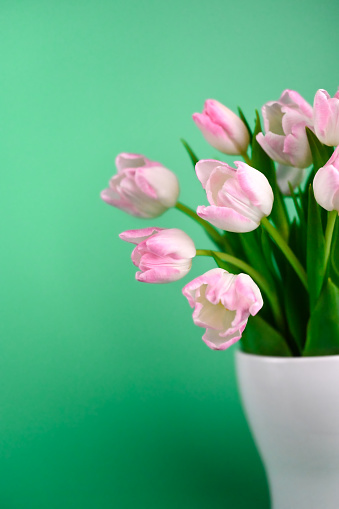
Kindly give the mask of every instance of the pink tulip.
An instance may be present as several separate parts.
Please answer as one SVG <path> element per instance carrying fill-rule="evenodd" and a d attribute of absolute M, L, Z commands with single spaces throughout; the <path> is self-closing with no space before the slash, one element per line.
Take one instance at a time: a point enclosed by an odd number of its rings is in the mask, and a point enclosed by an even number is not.
<path fill-rule="evenodd" d="M 326 91 L 321 89 L 316 92 L 314 103 L 314 122 L 315 132 L 319 140 L 324 144 L 330 146 L 335 146 L 339 145 L 339 89 L 332 99 Z"/>
<path fill-rule="evenodd" d="M 272 209 L 274 197 L 272 189 L 266 177 L 259 171 L 240 161 L 235 162 L 237 170 L 225 163 L 215 160 L 201 160 L 196 165 L 196 173 L 206 192 L 210 206 L 200 206 L 196 209 L 198 215 L 215 226 L 231 232 L 248 232 L 257 228 L 262 218 L 269 215 Z"/>
<path fill-rule="evenodd" d="M 235 113 L 219 102 L 215 100 L 210 99 L 205 102 L 203 112 L 193 114 L 193 119 L 196 124 L 209 144 L 218 150 L 226 154 L 237 155 L 245 153 L 249 143 L 249 133 L 244 123 Z"/>
<path fill-rule="evenodd" d="M 302 98 L 296 91 L 290 90 L 285 90 L 278 101 L 272 101 L 265 104 L 262 109 L 265 130 L 267 134 L 259 133 L 256 138 L 258 142 L 266 153 L 275 161 L 284 165 L 300 168 L 307 168 L 312 162 L 312 157 L 305 129 L 306 126 L 313 130 L 313 111 L 311 105 Z"/>
<path fill-rule="evenodd" d="M 165 229 L 153 227 L 143 229 L 126 231 L 118 235 L 121 239 L 136 245 L 131 257 L 133 264 L 141 270 L 136 273 L 136 280 L 149 283 L 168 283 L 182 278 L 191 270 L 192 259 L 196 254 L 196 250 L 192 240 L 184 231 L 177 229 Z"/>
<path fill-rule="evenodd" d="M 177 177 L 169 170 L 159 163 L 148 159 L 142 155 L 127 153 L 120 153 L 116 159 L 116 166 L 118 170 L 117 174 L 113 176 L 109 183 L 109 188 L 102 191 L 101 197 L 105 202 L 122 210 L 132 215 L 147 218 L 152 218 L 157 217 L 176 204 L 179 193 L 179 186 Z"/>
<path fill-rule="evenodd" d="M 187 284 L 183 289 L 183 293 L 193 310 L 193 320 L 196 325 L 206 329 L 202 339 L 209 347 L 215 350 L 224 350 L 240 339 L 248 321 L 249 315 L 256 315 L 263 305 L 263 300 L 259 289 L 250 276 L 245 274 L 233 275 L 220 268 L 216 268 L 209 271 Z"/>
<path fill-rule="evenodd" d="M 339 213 L 339 145 L 323 168 L 322 166 L 317 172 L 313 181 L 313 186 L 315 198 L 319 205 L 328 211 L 337 210 Z"/>
<path fill-rule="evenodd" d="M 290 196 L 291 194 L 290 189 L 288 184 L 290 183 L 293 189 L 299 186 L 303 180 L 305 176 L 305 169 L 302 169 L 284 165 L 278 164 L 276 172 L 277 177 L 277 181 L 280 191 L 285 195 Z"/>

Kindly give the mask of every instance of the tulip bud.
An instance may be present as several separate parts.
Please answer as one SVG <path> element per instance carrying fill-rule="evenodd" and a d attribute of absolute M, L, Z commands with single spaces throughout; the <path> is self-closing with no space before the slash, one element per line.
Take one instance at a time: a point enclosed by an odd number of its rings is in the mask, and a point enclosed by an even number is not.
<path fill-rule="evenodd" d="M 125 231 L 118 236 L 123 240 L 137 245 L 131 255 L 133 264 L 141 270 L 136 273 L 136 280 L 148 283 L 167 283 L 175 281 L 184 277 L 191 270 L 192 259 L 196 254 L 196 250 L 192 240 L 184 231 L 177 229 L 171 229 L 149 228 Z"/>
<path fill-rule="evenodd" d="M 212 350 L 224 350 L 240 339 L 248 321 L 249 315 L 256 315 L 263 305 L 263 300 L 259 289 L 250 276 L 244 274 L 234 275 L 220 268 L 216 268 L 209 271 L 190 282 L 182 290 L 190 305 L 193 309 L 193 320 L 196 325 L 206 329 L 202 339 Z"/>
<path fill-rule="evenodd" d="M 315 132 L 319 140 L 324 144 L 330 146 L 335 146 L 339 145 L 339 89 L 332 99 L 326 91 L 321 89 L 315 94 L 314 105 L 314 124 Z"/>
<path fill-rule="evenodd" d="M 249 133 L 243 121 L 232 111 L 222 104 L 215 100 L 210 99 L 205 102 L 203 112 L 193 114 L 193 119 L 196 124 L 209 144 L 218 150 L 226 154 L 237 155 L 245 153 L 249 143 Z"/>
<path fill-rule="evenodd" d="M 305 176 L 305 169 L 295 168 L 290 166 L 286 166 L 281 164 L 278 164 L 276 172 L 277 178 L 277 183 L 280 190 L 283 194 L 289 196 L 291 195 L 290 188 L 288 184 L 290 183 L 293 189 L 299 186 L 303 180 Z"/>
<path fill-rule="evenodd" d="M 272 209 L 274 197 L 272 189 L 266 177 L 259 171 L 240 161 L 235 162 L 237 170 L 225 163 L 215 160 L 201 160 L 196 165 L 196 173 L 206 192 L 210 206 L 199 206 L 196 211 L 199 216 L 219 228 L 232 232 L 248 232 L 257 228 L 262 218 L 269 215 Z"/>
<path fill-rule="evenodd" d="M 159 163 L 148 159 L 142 155 L 127 153 L 120 153 L 116 159 L 116 166 L 118 170 L 117 174 L 113 176 L 109 183 L 109 188 L 102 191 L 101 197 L 105 202 L 122 210 L 134 216 L 146 218 L 152 218 L 157 217 L 176 204 L 179 193 L 179 185 L 178 180 L 174 173 L 169 170 Z"/>
<path fill-rule="evenodd" d="M 313 111 L 311 105 L 304 100 L 296 91 L 290 90 L 285 90 L 278 101 L 272 101 L 265 104 L 262 109 L 262 112 L 266 134 L 259 133 L 256 138 L 258 142 L 266 153 L 275 161 L 283 165 L 291 166 L 299 168 L 307 168 L 312 162 L 312 157 L 305 129 L 306 126 L 313 130 Z"/>
<path fill-rule="evenodd" d="M 337 147 L 331 157 L 325 165 L 325 166 L 319 169 L 316 174 L 313 181 L 313 186 L 315 198 L 319 205 L 328 211 L 332 211 L 335 210 L 339 212 L 339 147 Z"/>

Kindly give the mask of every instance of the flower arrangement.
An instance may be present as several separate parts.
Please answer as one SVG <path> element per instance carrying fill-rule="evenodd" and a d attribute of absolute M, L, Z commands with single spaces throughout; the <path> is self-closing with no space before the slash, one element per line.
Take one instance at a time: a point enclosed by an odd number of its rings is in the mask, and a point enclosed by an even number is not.
<path fill-rule="evenodd" d="M 206 330 L 202 337 L 207 346 L 215 350 L 223 350 L 240 340 L 242 351 L 259 355 L 284 356 L 310 356 L 339 354 L 339 228 L 337 218 L 339 209 L 339 90 L 332 99 L 325 90 L 317 90 L 313 107 L 296 91 L 286 89 L 278 100 L 266 103 L 262 109 L 264 131 L 257 111 L 253 131 L 239 107 L 239 116 L 215 100 L 206 100 L 202 113 L 195 113 L 192 118 L 209 144 L 222 153 L 242 157 L 231 166 L 220 160 L 199 160 L 187 142 L 182 140 L 207 197 L 208 205 L 199 205 L 195 211 L 178 201 L 179 183 L 174 173 L 159 163 L 137 154 L 123 153 L 116 158 L 117 173 L 100 196 L 105 202 L 135 216 L 152 219 L 175 207 L 199 223 L 215 245 L 215 249 L 196 249 L 193 241 L 183 230 L 152 227 L 120 233 L 120 238 L 135 245 L 131 260 L 137 268 L 136 280 L 147 283 L 168 283 L 187 276 L 195 256 L 210 256 L 217 266 L 184 286 L 183 293 L 193 310 L 193 323 Z"/>

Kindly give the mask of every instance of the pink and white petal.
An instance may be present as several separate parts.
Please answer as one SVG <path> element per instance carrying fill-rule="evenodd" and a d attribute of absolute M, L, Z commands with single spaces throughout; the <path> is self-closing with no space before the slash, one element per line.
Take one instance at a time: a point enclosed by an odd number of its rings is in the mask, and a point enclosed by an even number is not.
<path fill-rule="evenodd" d="M 277 177 L 277 181 L 280 191 L 285 195 L 290 196 L 290 189 L 288 183 L 290 183 L 293 189 L 301 184 L 304 179 L 305 175 L 305 169 L 296 168 L 291 166 L 284 165 L 278 164 L 276 172 Z"/>
<path fill-rule="evenodd" d="M 165 229 L 155 236 L 151 236 L 146 242 L 147 247 L 150 251 L 158 256 L 164 257 L 170 255 L 175 259 L 185 258 L 193 258 L 197 254 L 193 240 L 184 232 L 178 229 Z"/>
<path fill-rule="evenodd" d="M 194 308 L 196 304 L 196 298 L 199 298 L 200 294 L 201 294 L 200 289 L 203 286 L 209 284 L 213 285 L 220 279 L 220 275 L 227 271 L 220 268 L 214 268 L 198 277 L 186 284 L 182 290 L 183 295 L 187 298 L 189 303 L 192 308 Z"/>
<path fill-rule="evenodd" d="M 195 168 L 196 173 L 198 178 L 201 183 L 203 188 L 205 189 L 208 181 L 212 173 L 215 169 L 217 167 L 221 166 L 226 166 L 226 164 L 220 161 L 211 159 L 207 159 L 209 160 L 201 160 L 196 163 Z"/>
<path fill-rule="evenodd" d="M 330 115 L 330 111 L 328 99 L 330 98 L 329 94 L 324 90 L 321 89 L 316 92 L 314 100 L 314 122 L 315 132 L 320 141 L 324 139 Z"/>
<path fill-rule="evenodd" d="M 315 198 L 318 204 L 328 211 L 337 210 L 335 207 L 335 203 L 338 198 L 335 196 L 339 189 L 339 171 L 332 165 L 327 166 L 319 169 L 314 178 L 313 182 L 313 186 Z"/>
<path fill-rule="evenodd" d="M 192 117 L 194 121 L 201 131 L 204 137 L 209 144 L 218 150 L 224 153 L 233 154 L 239 154 L 238 148 L 237 148 L 232 140 L 221 126 L 215 123 L 205 114 L 194 113 Z"/>
<path fill-rule="evenodd" d="M 262 108 L 262 112 L 264 121 L 264 125 L 266 133 L 270 132 L 279 135 L 284 135 L 282 127 L 282 122 L 283 114 L 281 110 L 281 106 L 277 101 L 272 101 L 265 104 Z"/>
<path fill-rule="evenodd" d="M 147 239 L 154 234 L 164 230 L 164 228 L 152 227 L 148 227 L 148 228 L 132 230 L 128 230 L 123 232 L 119 234 L 119 236 L 122 240 L 135 244 L 139 244 Z"/>
<path fill-rule="evenodd" d="M 310 119 L 314 118 L 313 117 L 313 109 L 311 105 L 297 92 L 293 90 L 287 89 L 283 91 L 279 100 L 280 103 L 293 107 L 297 106 L 302 112 L 305 115 Z"/>
<path fill-rule="evenodd" d="M 285 136 L 275 134 L 271 132 L 267 132 L 265 136 L 263 133 L 259 133 L 256 137 L 257 141 L 263 149 L 273 160 L 278 162 L 282 164 L 291 164 L 287 157 L 284 153 L 284 144 Z"/>
<path fill-rule="evenodd" d="M 205 188 L 208 201 L 211 205 L 222 206 L 223 204 L 219 202 L 219 195 L 226 181 L 229 179 L 232 181 L 236 181 L 236 174 L 237 170 L 225 164 L 217 166 L 212 173 L 207 183 Z"/>
<path fill-rule="evenodd" d="M 208 207 L 202 206 L 197 207 L 197 214 L 202 218 L 208 221 L 213 225 L 226 231 L 242 233 L 251 231 L 257 228 L 259 224 L 252 220 L 242 215 L 230 208 L 226 207 L 218 207 L 213 205 Z"/>
<path fill-rule="evenodd" d="M 137 168 L 142 167 L 148 165 L 151 161 L 144 156 L 140 154 L 128 153 L 120 153 L 116 158 L 115 163 L 118 170 L 120 172 L 127 168 Z"/>
<path fill-rule="evenodd" d="M 173 207 L 176 203 L 179 195 L 179 183 L 177 178 L 175 174 L 170 170 L 163 166 L 158 164 L 158 166 L 149 167 L 142 170 L 145 178 L 150 186 L 154 189 L 157 200 L 162 205 L 167 208 Z"/>
<path fill-rule="evenodd" d="M 186 274 L 182 274 L 177 268 L 173 267 L 161 267 L 157 268 L 153 268 L 144 272 L 136 272 L 136 280 L 141 282 L 159 284 L 163 284 L 173 282 L 182 278 Z"/>
<path fill-rule="evenodd" d="M 304 124 L 296 124 L 293 128 L 292 133 L 285 137 L 284 148 L 284 153 L 286 157 L 290 162 L 289 165 L 302 169 L 307 168 L 312 162 L 312 156 L 306 133 Z"/>
<path fill-rule="evenodd" d="M 241 161 L 236 161 L 235 164 L 238 169 L 237 174 L 239 183 L 243 191 L 249 198 L 252 203 L 263 211 L 266 216 L 271 213 L 274 198 L 273 191 L 266 177 L 261 172 Z"/>
<path fill-rule="evenodd" d="M 221 337 L 218 331 L 213 330 L 208 328 L 202 338 L 208 347 L 214 350 L 224 350 L 230 347 L 240 339 L 242 335 L 240 331 L 235 332 L 234 334 L 225 341 L 225 337 Z"/>

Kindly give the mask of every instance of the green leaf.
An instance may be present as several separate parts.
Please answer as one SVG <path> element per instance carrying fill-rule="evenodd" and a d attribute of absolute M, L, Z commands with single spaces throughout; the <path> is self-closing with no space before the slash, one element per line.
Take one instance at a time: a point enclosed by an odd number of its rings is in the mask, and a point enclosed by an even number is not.
<path fill-rule="evenodd" d="M 325 275 L 325 266 L 324 262 L 325 252 L 325 241 L 322 224 L 320 207 L 317 203 L 315 199 L 312 186 L 309 186 L 308 211 L 307 234 L 307 272 L 309 288 L 310 302 L 311 313 L 320 294 Z"/>
<path fill-rule="evenodd" d="M 284 305 L 287 322 L 291 335 L 298 346 L 300 352 L 303 350 L 306 339 L 307 324 L 310 316 L 309 309 L 309 296 L 299 278 L 290 264 L 286 264 L 285 271 L 282 287 L 284 296 Z M 300 227 L 295 220 L 291 226 L 289 244 L 292 249 L 301 261 L 302 259 L 301 252 L 306 249 L 302 242 L 302 237 L 300 233 Z"/>
<path fill-rule="evenodd" d="M 304 356 L 339 355 L 339 288 L 329 279 L 328 279 L 316 304 L 308 325 L 307 336 L 307 340 L 304 352 Z"/>
<path fill-rule="evenodd" d="M 274 199 L 273 208 L 271 214 L 271 218 L 285 239 L 287 239 L 289 234 L 289 220 L 285 204 L 280 190 L 277 183 L 276 172 L 274 164 L 270 157 L 266 153 L 259 144 L 256 139 L 257 134 L 262 131 L 260 119 L 258 111 L 256 111 L 256 123 L 252 141 L 252 151 L 251 166 L 262 172 L 268 180 L 272 188 L 274 195 Z"/>
<path fill-rule="evenodd" d="M 330 258 L 330 271 L 329 273 L 331 278 L 338 287 L 339 285 L 339 222 L 337 218 L 332 240 L 332 244 Z"/>
<path fill-rule="evenodd" d="M 331 156 L 333 152 L 333 148 L 327 146 L 322 144 L 318 139 L 316 135 L 306 126 L 306 132 L 311 151 L 312 155 L 313 162 L 314 168 L 314 174 L 319 168 L 323 167 L 328 160 Z"/>
<path fill-rule="evenodd" d="M 252 143 L 253 135 L 250 127 L 248 122 L 243 113 L 243 112 L 239 106 L 238 108 L 239 116 L 244 123 L 246 127 L 249 134 L 250 141 L 250 145 Z"/>
<path fill-rule="evenodd" d="M 214 259 L 218 267 L 228 271 L 229 272 L 236 274 L 238 274 L 242 271 L 239 268 L 225 261 L 218 257 L 218 255 L 214 252 L 212 250 L 212 256 Z"/>
<path fill-rule="evenodd" d="M 196 164 L 199 160 L 198 158 L 189 145 L 184 139 L 179 140 L 181 141 L 185 148 L 188 153 L 189 156 L 192 162 L 194 169 Z"/>
<path fill-rule="evenodd" d="M 260 316 L 257 315 L 253 317 L 250 317 L 247 325 L 240 342 L 243 351 L 248 353 L 267 356 L 290 357 L 291 353 L 289 348 L 283 336 L 280 334 Z"/>

